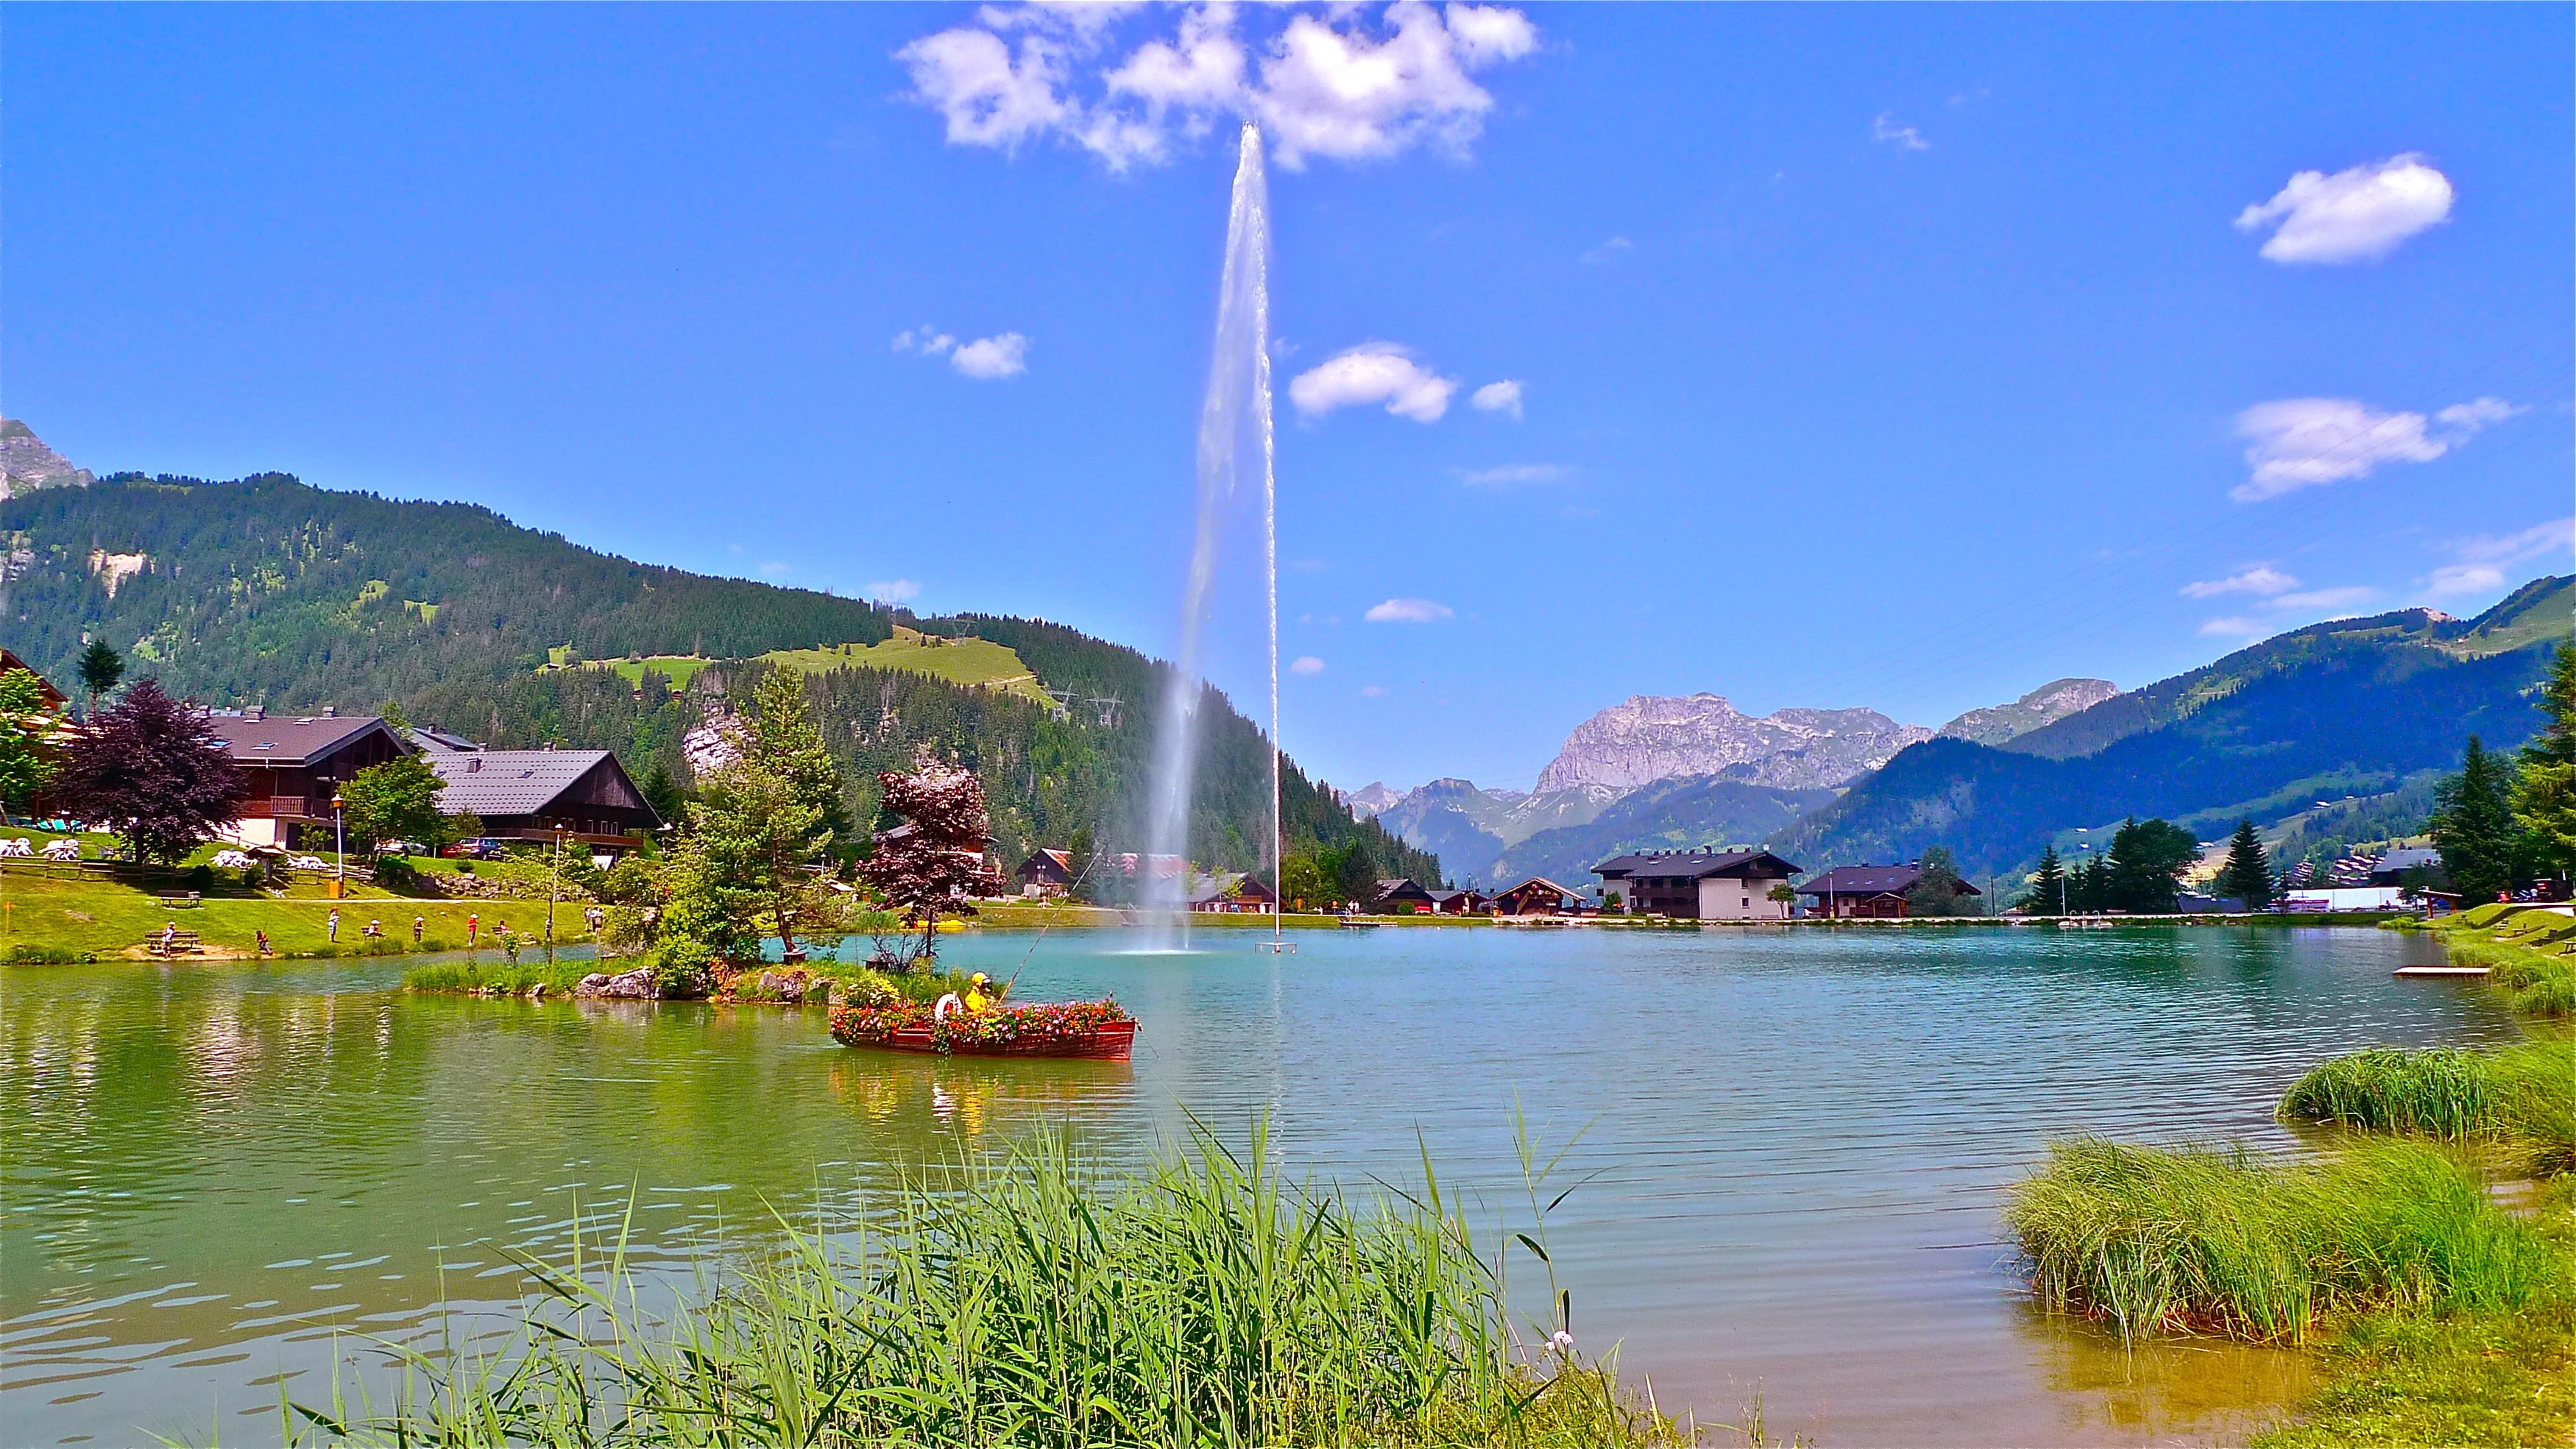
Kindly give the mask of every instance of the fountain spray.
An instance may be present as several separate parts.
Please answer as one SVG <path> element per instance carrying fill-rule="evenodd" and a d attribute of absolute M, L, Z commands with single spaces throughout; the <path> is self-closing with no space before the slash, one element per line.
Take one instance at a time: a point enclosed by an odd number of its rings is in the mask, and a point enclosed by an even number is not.
<path fill-rule="evenodd" d="M 1259 129 L 1248 122 L 1242 129 L 1232 196 L 1212 359 L 1199 427 L 1196 467 L 1198 491 L 1196 537 L 1183 605 L 1179 642 L 1164 701 L 1148 832 L 1151 854 L 1187 860 L 1195 765 L 1197 714 L 1205 692 L 1202 655 L 1225 507 L 1256 470 L 1263 512 L 1264 577 L 1267 617 L 1272 817 L 1271 871 L 1277 884 L 1281 851 L 1275 474 L 1266 277 L 1269 244 L 1266 183 Z M 1148 906 L 1178 913 L 1182 941 L 1187 932 L 1187 869 L 1166 878 L 1148 859 L 1145 887 Z M 1282 926 L 1274 899 L 1274 944 Z"/>

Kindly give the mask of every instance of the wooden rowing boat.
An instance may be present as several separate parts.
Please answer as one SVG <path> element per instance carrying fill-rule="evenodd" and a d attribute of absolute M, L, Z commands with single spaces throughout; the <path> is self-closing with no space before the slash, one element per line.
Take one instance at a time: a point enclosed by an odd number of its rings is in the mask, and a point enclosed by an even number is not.
<path fill-rule="evenodd" d="M 1124 1060 L 1130 1057 L 1137 1026 L 1134 1021 L 1125 1021 L 1073 1036 L 987 1043 L 952 1039 L 943 1054 L 953 1055 L 1109 1059 Z M 929 1027 L 896 1031 L 882 1040 L 856 1042 L 852 1045 L 904 1052 L 943 1055 Z"/>

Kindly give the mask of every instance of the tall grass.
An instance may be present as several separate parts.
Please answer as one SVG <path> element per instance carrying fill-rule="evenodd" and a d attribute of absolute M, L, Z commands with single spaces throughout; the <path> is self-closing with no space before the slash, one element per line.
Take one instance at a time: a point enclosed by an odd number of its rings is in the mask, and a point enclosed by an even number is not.
<path fill-rule="evenodd" d="M 491 991 L 517 995 L 540 983 L 551 993 L 569 993 L 585 976 L 603 969 L 602 963 L 592 959 L 559 959 L 549 965 L 540 949 L 516 964 L 501 960 L 470 959 L 429 962 L 405 971 L 402 983 L 407 990 L 426 992 L 458 992 Z"/>
<path fill-rule="evenodd" d="M 2162 1331 L 2213 1332 L 2260 1342 L 2303 1342 L 2337 1316 L 2377 1308 L 2414 1306 L 2492 1315 L 2568 1291 L 2568 1255 L 2536 1228 L 2493 1205 L 2476 1179 L 2434 1147 L 2402 1141 L 2363 1144 L 2325 1160 L 2292 1164 L 2263 1160 L 2239 1148 L 2147 1148 L 2088 1138 L 2053 1144 L 2045 1168 L 2014 1190 L 2007 1212 L 2043 1303 L 2108 1319 L 2127 1337 Z"/>
<path fill-rule="evenodd" d="M 2576 1043 L 2545 1039 L 2521 1043 L 2498 1051 L 2373 1049 L 2322 1063 L 2289 1089 L 2278 1108 L 2282 1118 L 2433 1137 L 2453 1142 L 2491 1139 L 2530 1151 L 2533 1171 L 2547 1176 L 2576 1170 Z"/>
<path fill-rule="evenodd" d="M 539 1270 L 545 1291 L 511 1348 L 475 1355 L 392 1350 L 401 1373 L 388 1406 L 354 1405 L 345 1379 L 331 1405 L 294 1408 L 288 1427 L 360 1444 L 536 1443 L 882 1445 L 1645 1445 L 1683 1442 L 1671 1421 L 1621 1395 L 1609 1370 L 1573 1355 L 1564 1296 L 1551 1292 L 1552 1320 L 1520 1328 L 1506 1307 L 1505 1254 L 1481 1250 L 1427 1171 L 1419 1194 L 1358 1206 L 1282 1183 L 1259 1132 L 1245 1154 L 1231 1154 L 1207 1138 L 1125 1184 L 1107 1184 L 1060 1139 L 1044 1138 L 1001 1163 L 958 1168 L 952 1181 L 917 1180 L 898 1196 L 889 1224 L 831 1239 L 791 1228 L 777 1258 L 718 1284 L 666 1320 L 644 1313 L 620 1255 L 597 1272 Z M 1544 1216 L 1505 1244 L 1546 1263 Z"/>

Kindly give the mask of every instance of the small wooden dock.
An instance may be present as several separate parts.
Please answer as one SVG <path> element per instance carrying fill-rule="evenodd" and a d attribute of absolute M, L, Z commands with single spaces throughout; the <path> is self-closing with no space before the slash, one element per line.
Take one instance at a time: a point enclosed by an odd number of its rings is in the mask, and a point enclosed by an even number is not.
<path fill-rule="evenodd" d="M 2422 965 L 2397 968 L 2393 973 L 2394 977 L 2415 979 L 2428 978 L 2483 978 L 2489 975 L 2491 968 L 2484 966 Z"/>

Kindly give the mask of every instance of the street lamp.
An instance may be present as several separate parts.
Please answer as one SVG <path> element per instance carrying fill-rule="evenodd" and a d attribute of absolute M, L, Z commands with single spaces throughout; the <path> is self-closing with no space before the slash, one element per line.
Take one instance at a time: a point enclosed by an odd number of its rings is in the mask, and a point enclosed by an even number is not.
<path fill-rule="evenodd" d="M 554 828 L 554 853 L 548 912 L 546 920 L 546 946 L 549 966 L 554 963 L 555 911 L 560 887 L 560 869 L 562 861 L 564 829 L 558 823 Z"/>
<path fill-rule="evenodd" d="M 344 800 L 336 788 L 330 802 L 334 814 L 336 870 L 333 895 L 335 899 L 345 898 L 346 862 L 345 855 Z"/>

